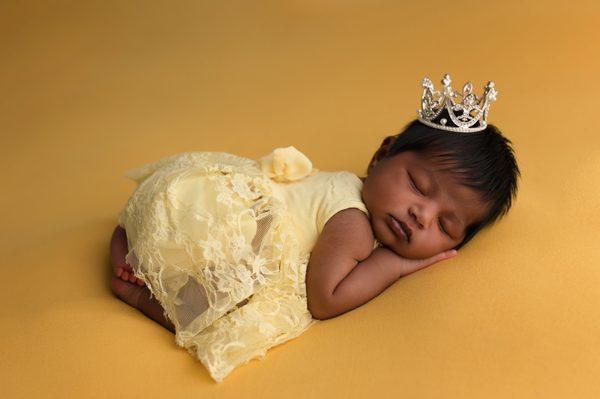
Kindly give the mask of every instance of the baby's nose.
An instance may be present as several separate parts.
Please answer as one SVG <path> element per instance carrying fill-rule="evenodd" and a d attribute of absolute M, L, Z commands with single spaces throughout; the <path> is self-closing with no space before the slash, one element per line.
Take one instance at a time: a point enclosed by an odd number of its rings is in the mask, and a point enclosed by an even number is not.
<path fill-rule="evenodd" d="M 418 217 L 413 209 L 409 209 L 409 214 L 412 220 L 412 222 L 416 224 L 419 229 L 421 229 L 423 228 L 423 224 L 421 222 L 419 217 Z"/>
<path fill-rule="evenodd" d="M 436 212 L 435 207 L 427 204 L 425 204 L 418 208 L 419 209 L 415 208 L 410 211 L 409 212 L 414 222 L 418 227 L 420 229 L 428 228 L 433 221 L 435 220 L 435 216 Z"/>

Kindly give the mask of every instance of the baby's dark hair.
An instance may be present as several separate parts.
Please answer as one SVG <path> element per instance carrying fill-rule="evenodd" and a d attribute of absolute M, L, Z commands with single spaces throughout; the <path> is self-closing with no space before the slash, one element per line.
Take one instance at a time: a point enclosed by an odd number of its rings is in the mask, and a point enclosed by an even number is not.
<path fill-rule="evenodd" d="M 444 170 L 456 177 L 459 183 L 480 192 L 482 201 L 489 206 L 489 210 L 482 220 L 467 226 L 464 240 L 454 248 L 459 249 L 472 239 L 478 231 L 489 225 L 493 224 L 508 212 L 516 196 L 518 187 L 517 180 L 520 174 L 510 140 L 503 136 L 500 130 L 496 126 L 488 124 L 485 130 L 473 133 L 456 133 L 433 128 L 426 125 L 416 119 L 411 122 L 398 134 L 387 155 L 389 157 L 396 155 L 404 151 L 412 151 L 425 155 Z"/>

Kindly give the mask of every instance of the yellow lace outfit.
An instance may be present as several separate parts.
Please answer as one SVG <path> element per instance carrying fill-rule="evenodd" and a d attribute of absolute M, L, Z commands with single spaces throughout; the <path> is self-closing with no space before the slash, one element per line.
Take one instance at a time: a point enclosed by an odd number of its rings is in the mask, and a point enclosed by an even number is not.
<path fill-rule="evenodd" d="M 124 174 L 137 182 L 138 186 L 119 215 L 119 225 L 127 231 L 129 250 L 126 260 L 133 267 L 136 277 L 142 279 L 165 310 L 165 315 L 176 326 L 176 343 L 201 361 L 215 381 L 220 382 L 236 367 L 255 358 L 263 358 L 268 349 L 298 336 L 315 322 L 307 308 L 305 277 L 310 252 L 328 219 L 340 210 L 355 207 L 370 215 L 361 199 L 362 181 L 350 172 L 323 172 L 313 168 L 310 160 L 293 147 L 277 148 L 269 155 L 257 161 L 221 152 L 190 152 L 167 157 L 129 171 Z"/>

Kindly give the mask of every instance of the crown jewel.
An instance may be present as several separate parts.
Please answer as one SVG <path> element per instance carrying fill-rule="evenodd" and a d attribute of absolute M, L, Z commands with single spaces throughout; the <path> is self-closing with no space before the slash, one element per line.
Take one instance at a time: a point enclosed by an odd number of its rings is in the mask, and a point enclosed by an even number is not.
<path fill-rule="evenodd" d="M 450 85 L 451 81 L 449 74 L 445 74 L 442 80 L 443 92 L 435 91 L 431 80 L 427 77 L 423 78 L 422 82 L 423 92 L 421 102 L 421 109 L 417 110 L 418 118 L 421 122 L 434 128 L 455 132 L 463 132 L 467 133 L 476 132 L 483 130 L 487 127 L 487 117 L 490 104 L 496 100 L 497 92 L 494 87 L 494 82 L 489 81 L 485 87 L 485 93 L 480 99 L 472 92 L 473 86 L 471 82 L 467 82 L 463 87 L 462 91 L 462 95 L 453 91 Z M 448 121 L 445 117 L 436 122 L 436 120 L 445 108 L 451 120 L 457 126 L 448 126 Z M 456 100 L 460 96 L 461 102 Z"/>

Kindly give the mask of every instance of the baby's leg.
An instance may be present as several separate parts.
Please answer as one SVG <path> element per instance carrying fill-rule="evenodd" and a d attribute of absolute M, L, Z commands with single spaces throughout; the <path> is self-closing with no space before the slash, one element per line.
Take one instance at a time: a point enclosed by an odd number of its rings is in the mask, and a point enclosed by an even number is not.
<path fill-rule="evenodd" d="M 123 301 L 139 310 L 147 316 L 173 332 L 175 331 L 173 324 L 163 315 L 163 309 L 155 298 L 151 298 L 150 292 L 142 280 L 136 278 L 133 273 L 131 266 L 125 262 L 125 257 L 128 252 L 128 246 L 126 233 L 124 229 L 117 225 L 113 233 L 110 246 L 112 268 L 116 277 L 112 277 L 111 286 L 113 292 Z"/>
<path fill-rule="evenodd" d="M 155 298 L 151 298 L 150 292 L 147 287 L 143 287 L 127 282 L 123 281 L 117 277 L 112 277 L 111 284 L 112 291 L 122 300 L 131 306 L 139 310 L 148 317 L 157 322 L 170 331 L 174 333 L 175 329 L 174 325 L 164 316 L 163 309 L 160 304 Z"/>
<path fill-rule="evenodd" d="M 128 245 L 126 231 L 121 227 L 117 225 L 112 235 L 110 247 L 111 257 L 111 261 L 113 268 L 113 273 L 124 281 L 128 281 L 141 286 L 145 285 L 143 281 L 139 279 L 137 279 L 133 273 L 131 266 L 125 262 L 125 258 L 128 252 Z"/>

